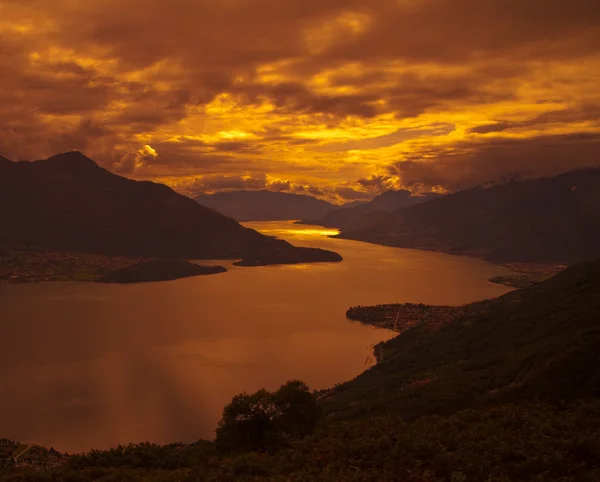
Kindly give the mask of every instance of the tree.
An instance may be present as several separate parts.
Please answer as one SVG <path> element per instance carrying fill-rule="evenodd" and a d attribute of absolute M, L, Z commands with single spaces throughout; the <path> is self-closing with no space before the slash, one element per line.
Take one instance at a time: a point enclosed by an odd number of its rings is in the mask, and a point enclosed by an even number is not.
<path fill-rule="evenodd" d="M 319 418 L 319 409 L 316 399 L 310 392 L 306 384 L 297 380 L 292 380 L 279 388 L 275 393 L 262 389 L 252 394 L 241 393 L 235 396 L 229 405 L 224 408 L 223 415 L 217 429 L 216 445 L 219 450 L 226 451 L 264 451 L 271 452 L 286 444 L 289 439 L 300 438 L 312 432 Z"/>

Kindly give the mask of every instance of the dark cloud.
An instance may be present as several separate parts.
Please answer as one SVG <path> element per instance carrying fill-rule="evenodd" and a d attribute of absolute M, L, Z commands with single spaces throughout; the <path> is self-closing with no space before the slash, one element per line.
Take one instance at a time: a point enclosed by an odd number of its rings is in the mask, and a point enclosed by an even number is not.
<path fill-rule="evenodd" d="M 373 196 L 372 192 L 358 190 L 352 187 L 341 186 L 334 189 L 333 188 L 333 192 L 341 198 L 345 200 L 363 200 L 372 198 Z"/>
<path fill-rule="evenodd" d="M 268 186 L 270 190 L 275 191 L 283 192 L 292 191 L 292 184 L 290 180 L 276 180 L 271 182 L 270 182 Z"/>
<path fill-rule="evenodd" d="M 545 127 L 552 124 L 568 124 L 573 122 L 596 121 L 600 120 L 600 105 L 585 104 L 574 108 L 557 110 L 544 113 L 524 121 L 498 121 L 492 124 L 487 124 L 470 129 L 469 133 L 484 134 L 502 132 L 512 129 L 520 129 L 534 127 Z"/>
<path fill-rule="evenodd" d="M 323 57 L 330 59 L 361 60 L 370 58 L 383 59 L 403 59 L 422 62 L 427 61 L 450 62 L 478 59 L 485 56 L 505 57 L 509 60 L 520 59 L 584 56 L 592 52 L 597 53 L 600 45 L 600 33 L 597 20 L 600 16 L 600 5 L 594 0 L 579 0 L 571 2 L 549 2 L 545 0 L 491 0 L 484 2 L 477 0 L 427 0 L 410 2 L 374 2 L 371 11 L 375 19 L 373 26 L 365 35 L 341 43 L 335 48 L 325 53 Z"/>
<path fill-rule="evenodd" d="M 452 124 L 437 123 L 429 126 L 421 126 L 417 128 L 403 129 L 399 129 L 390 134 L 363 139 L 329 143 L 325 145 L 314 148 L 319 151 L 332 152 L 338 152 L 356 149 L 377 149 L 383 147 L 392 146 L 407 140 L 421 137 L 446 135 L 455 130 L 455 126 Z"/>
<path fill-rule="evenodd" d="M 375 188 L 380 190 L 383 189 L 388 189 L 393 186 L 396 179 L 392 176 L 376 175 L 372 175 L 368 178 L 362 178 L 357 180 L 357 184 L 358 184 L 366 188 Z"/>
<path fill-rule="evenodd" d="M 476 127 L 469 130 L 470 133 L 481 134 L 486 134 L 490 133 L 501 132 L 514 127 L 518 127 L 520 123 L 512 122 L 501 121 L 493 124 L 488 124 Z"/>
<path fill-rule="evenodd" d="M 475 185 L 517 177 L 526 177 L 547 176 L 592 166 L 600 166 L 600 134 L 567 134 L 569 135 L 543 136 L 526 139 L 495 139 L 458 143 L 445 152 L 437 154 L 434 160 L 420 160 L 410 159 L 399 162 L 390 167 L 390 172 L 400 177 L 401 182 L 406 186 L 431 188 L 439 187 L 452 191 L 468 188 Z"/>
<path fill-rule="evenodd" d="M 267 180 L 266 176 L 261 177 L 241 176 L 209 175 L 196 180 L 191 188 L 198 193 L 225 190 L 237 190 L 246 189 L 250 190 L 263 189 L 267 187 Z"/>

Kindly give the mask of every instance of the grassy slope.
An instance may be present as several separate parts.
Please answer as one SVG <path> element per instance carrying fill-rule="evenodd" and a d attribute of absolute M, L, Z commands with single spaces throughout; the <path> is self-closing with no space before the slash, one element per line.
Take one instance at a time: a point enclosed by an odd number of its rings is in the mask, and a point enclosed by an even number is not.
<path fill-rule="evenodd" d="M 600 261 L 574 267 L 545 282 L 483 304 L 485 308 L 476 316 L 461 318 L 437 331 L 429 333 L 425 327 L 417 327 L 386 343 L 383 348 L 384 361 L 337 390 L 329 409 L 339 416 L 392 412 L 411 418 L 432 413 L 451 413 L 457 410 L 489 403 L 536 397 L 553 400 L 563 399 L 567 401 L 583 397 L 597 397 L 600 393 L 600 378 L 597 366 L 600 358 Z M 411 388 L 417 381 L 429 381 L 416 387 Z"/>

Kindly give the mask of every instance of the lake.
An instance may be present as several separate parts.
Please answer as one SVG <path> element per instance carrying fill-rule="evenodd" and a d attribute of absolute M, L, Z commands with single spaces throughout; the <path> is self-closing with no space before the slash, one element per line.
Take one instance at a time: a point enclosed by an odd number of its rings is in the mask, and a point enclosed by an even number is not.
<path fill-rule="evenodd" d="M 370 366 L 373 345 L 394 335 L 390 332 L 347 321 L 344 312 L 349 306 L 399 302 L 419 302 L 431 304 L 459 304 L 502 295 L 510 289 L 490 283 L 487 279 L 509 271 L 477 259 L 420 251 L 385 247 L 327 237 L 336 231 L 286 222 L 252 222 L 245 225 L 296 244 L 335 250 L 345 258 L 341 263 L 242 268 L 219 262 L 230 270 L 226 274 L 128 286 L 60 282 L 0 286 L 0 437 L 36 443 L 62 451 L 75 452 L 146 440 L 158 443 L 212 438 L 223 407 L 237 393 L 261 388 L 274 389 L 292 378 L 304 380 L 311 388 L 320 389 L 352 379 Z"/>

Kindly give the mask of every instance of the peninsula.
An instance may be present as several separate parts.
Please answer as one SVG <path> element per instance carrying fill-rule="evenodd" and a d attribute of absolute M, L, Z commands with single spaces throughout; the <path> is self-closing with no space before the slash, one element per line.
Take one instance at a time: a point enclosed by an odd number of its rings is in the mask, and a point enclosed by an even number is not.
<path fill-rule="evenodd" d="M 48 281 L 63 281 L 117 283 L 125 284 L 132 283 L 175 280 L 181 278 L 227 272 L 222 266 L 203 266 L 183 260 L 119 257 L 69 251 L 58 251 L 40 248 L 0 248 L 0 284 L 15 283 L 26 283 Z"/>
<path fill-rule="evenodd" d="M 317 248 L 297 247 L 293 247 L 292 249 L 284 248 L 261 253 L 255 256 L 250 256 L 245 258 L 240 261 L 234 263 L 234 265 L 248 267 L 288 264 L 312 263 L 317 262 L 339 262 L 343 261 L 342 256 L 334 252 Z"/>

